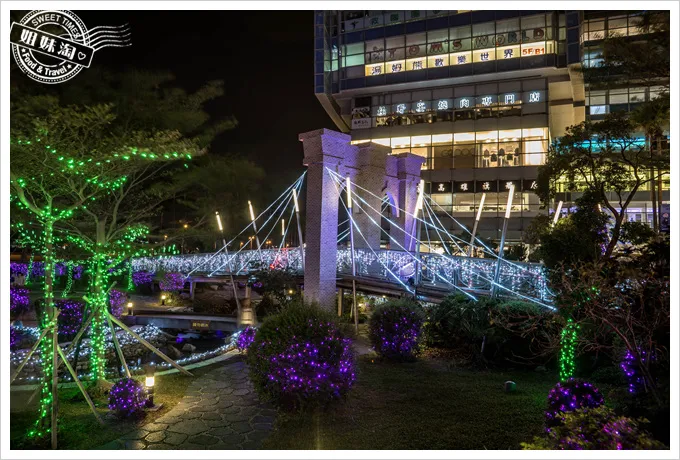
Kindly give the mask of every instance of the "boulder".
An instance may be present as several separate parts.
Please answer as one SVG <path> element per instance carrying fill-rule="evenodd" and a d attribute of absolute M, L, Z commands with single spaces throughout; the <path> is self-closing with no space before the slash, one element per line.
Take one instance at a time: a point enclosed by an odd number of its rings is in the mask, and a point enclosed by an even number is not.
<path fill-rule="evenodd" d="M 187 343 L 182 347 L 182 351 L 184 352 L 188 352 L 192 353 L 195 352 L 196 348 L 194 345 Z"/>
<path fill-rule="evenodd" d="M 171 358 L 176 359 L 178 359 L 182 357 L 182 352 L 170 344 L 168 347 L 168 354 Z"/>

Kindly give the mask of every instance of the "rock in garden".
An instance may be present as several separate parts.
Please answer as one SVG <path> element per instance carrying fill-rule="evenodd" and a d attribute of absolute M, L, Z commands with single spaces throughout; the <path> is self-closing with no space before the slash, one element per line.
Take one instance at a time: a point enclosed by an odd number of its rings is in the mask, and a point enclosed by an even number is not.
<path fill-rule="evenodd" d="M 171 358 L 176 359 L 178 359 L 182 357 L 182 352 L 170 344 L 168 347 L 168 354 Z"/>
<path fill-rule="evenodd" d="M 182 351 L 184 352 L 188 352 L 192 353 L 195 352 L 196 348 L 197 347 L 193 345 L 188 343 L 182 347 Z"/>

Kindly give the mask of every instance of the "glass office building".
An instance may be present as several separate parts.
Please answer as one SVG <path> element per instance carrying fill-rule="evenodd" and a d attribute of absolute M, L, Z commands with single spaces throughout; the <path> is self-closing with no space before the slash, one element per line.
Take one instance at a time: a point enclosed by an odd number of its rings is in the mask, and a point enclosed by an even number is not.
<path fill-rule="evenodd" d="M 659 93 L 660 87 L 630 88 L 606 91 L 588 91 L 580 71 L 583 66 L 597 65 L 599 57 L 598 45 L 608 32 L 633 36 L 638 33 L 639 12 L 533 11 L 315 11 L 315 94 L 340 131 L 351 133 L 352 143 L 373 142 L 391 147 L 393 153 L 410 152 L 426 158 L 422 173 L 427 191 L 439 205 L 440 217 L 455 233 L 459 229 L 446 213 L 470 227 L 483 193 L 485 197 L 479 234 L 491 238 L 499 237 L 510 185 L 515 185 L 512 217 L 507 240 L 518 241 L 524 228 L 541 211 L 538 198 L 533 192 L 538 166 L 544 163 L 550 141 L 564 134 L 567 127 L 589 118 L 596 119 L 613 110 L 627 110 Z M 641 192 L 635 203 L 633 220 L 647 221 L 649 192 Z M 557 198 L 566 200 L 565 213 L 576 194 L 563 194 Z"/>

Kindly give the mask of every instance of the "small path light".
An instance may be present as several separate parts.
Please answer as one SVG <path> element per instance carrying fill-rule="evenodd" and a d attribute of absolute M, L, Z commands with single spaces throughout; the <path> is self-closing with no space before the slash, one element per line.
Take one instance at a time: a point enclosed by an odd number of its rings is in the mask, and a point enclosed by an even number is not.
<path fill-rule="evenodd" d="M 133 302 L 128 302 L 127 305 L 127 312 L 128 316 L 132 316 L 133 314 Z"/>
<path fill-rule="evenodd" d="M 155 376 L 156 366 L 153 364 L 148 364 L 144 366 L 146 375 L 145 380 L 145 387 L 147 392 L 147 396 L 146 407 L 151 410 L 157 410 L 163 405 L 156 405 L 154 402 Z"/>
<path fill-rule="evenodd" d="M 161 297 L 161 305 L 164 306 L 165 306 L 165 302 L 167 297 L 165 294 L 162 294 Z"/>

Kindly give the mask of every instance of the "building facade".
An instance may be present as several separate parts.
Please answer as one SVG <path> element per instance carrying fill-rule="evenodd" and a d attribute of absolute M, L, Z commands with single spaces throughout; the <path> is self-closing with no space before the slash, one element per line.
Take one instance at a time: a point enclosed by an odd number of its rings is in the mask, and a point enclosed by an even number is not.
<path fill-rule="evenodd" d="M 542 211 L 535 192 L 538 165 L 544 164 L 550 141 L 564 134 L 567 127 L 615 110 L 630 110 L 635 104 L 656 96 L 660 87 L 626 88 L 616 91 L 588 91 L 580 71 L 583 66 L 598 65 L 598 45 L 609 31 L 631 36 L 638 33 L 636 12 L 538 11 L 316 11 L 315 16 L 315 94 L 340 131 L 350 133 L 354 144 L 373 142 L 390 147 L 393 153 L 410 152 L 426 158 L 421 174 L 436 205 L 433 209 L 454 234 L 461 230 L 450 216 L 469 228 L 485 195 L 478 235 L 494 239 L 499 238 L 510 186 L 515 190 L 507 241 L 518 241 L 530 221 Z M 640 191 L 632 207 L 631 219 L 645 222 L 652 218 L 648 191 Z M 565 213 L 576 194 L 565 193 L 557 198 L 566 201 Z"/>

